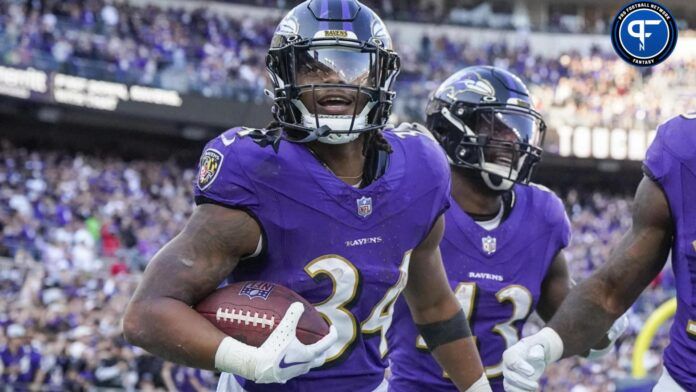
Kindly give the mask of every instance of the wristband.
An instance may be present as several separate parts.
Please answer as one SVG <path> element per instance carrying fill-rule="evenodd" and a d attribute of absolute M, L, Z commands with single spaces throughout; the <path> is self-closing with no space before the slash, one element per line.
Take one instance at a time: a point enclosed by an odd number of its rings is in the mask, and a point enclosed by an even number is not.
<path fill-rule="evenodd" d="M 227 336 L 221 342 L 215 354 L 215 368 L 220 371 L 237 375 L 250 380 L 255 380 L 256 360 L 256 348 L 243 343 L 231 337 Z"/>
<path fill-rule="evenodd" d="M 489 382 L 485 374 L 485 373 L 481 375 L 481 376 L 477 381 L 468 388 L 465 392 L 492 392 Z"/>
<path fill-rule="evenodd" d="M 533 337 L 535 337 L 534 341 L 538 342 L 540 340 L 549 344 L 543 345 L 545 352 L 545 360 L 547 364 L 558 361 L 563 356 L 564 345 L 562 340 L 556 331 L 549 327 L 545 327 Z M 539 343 L 532 343 L 535 344 Z"/>
<path fill-rule="evenodd" d="M 611 342 L 608 346 L 602 349 L 598 350 L 594 349 L 590 349 L 588 354 L 585 358 L 589 359 L 590 360 L 594 360 L 600 358 L 604 356 L 608 353 L 611 352 L 614 347 L 614 342 Z"/>

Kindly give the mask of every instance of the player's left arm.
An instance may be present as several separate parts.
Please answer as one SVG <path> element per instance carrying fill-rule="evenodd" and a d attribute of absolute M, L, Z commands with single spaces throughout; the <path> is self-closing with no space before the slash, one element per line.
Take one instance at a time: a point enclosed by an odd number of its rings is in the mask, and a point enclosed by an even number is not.
<path fill-rule="evenodd" d="M 669 205 L 665 195 L 659 185 L 649 178 L 644 176 L 637 190 L 634 201 L 632 226 L 612 252 L 607 262 L 603 265 L 589 278 L 576 287 L 548 325 L 558 332 L 564 344 L 563 357 L 579 354 L 586 347 L 588 342 L 597 341 L 598 331 L 605 331 L 612 321 L 624 313 L 661 270 L 665 264 L 672 243 L 673 229 Z"/>
<path fill-rule="evenodd" d="M 423 242 L 412 251 L 408 282 L 404 291 L 404 295 L 411 312 L 414 321 L 436 360 L 448 374 L 460 391 L 490 391 L 490 387 L 484 373 L 480 358 L 466 318 L 460 305 L 450 287 L 440 255 L 439 244 L 444 232 L 444 218 L 441 216 Z"/>
<path fill-rule="evenodd" d="M 555 314 L 575 284 L 569 273 L 567 261 L 562 250 L 559 250 L 555 256 L 542 282 L 540 299 L 536 309 L 537 313 L 545 322 L 549 322 Z M 602 340 L 589 351 L 584 354 L 595 358 L 604 354 L 611 349 L 614 342 L 623 332 L 625 324 L 625 320 L 620 319 L 616 324 L 616 329 L 619 330 L 617 336 L 611 336 L 605 335 Z"/>
<path fill-rule="evenodd" d="M 624 313 L 664 266 L 671 246 L 673 229 L 669 204 L 661 188 L 650 178 L 644 177 L 639 186 L 634 199 L 632 226 L 612 252 L 608 261 L 589 277 L 574 288 L 552 318 L 547 327 L 535 334 L 524 338 L 503 353 L 503 370 L 506 391 L 532 391 L 538 388 L 538 380 L 548 364 L 561 358 L 585 353 L 589 346 L 599 343 L 604 333 L 612 327 L 612 323 Z"/>

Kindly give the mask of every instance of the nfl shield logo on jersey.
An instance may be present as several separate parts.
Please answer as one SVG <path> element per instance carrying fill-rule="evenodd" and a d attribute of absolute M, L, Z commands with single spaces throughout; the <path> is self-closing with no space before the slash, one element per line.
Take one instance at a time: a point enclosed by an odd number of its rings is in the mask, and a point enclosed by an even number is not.
<path fill-rule="evenodd" d="M 482 238 L 482 247 L 484 251 L 488 255 L 490 255 L 496 252 L 496 238 L 489 236 L 487 236 Z"/>
<path fill-rule="evenodd" d="M 250 299 L 257 298 L 261 298 L 266 300 L 276 285 L 266 282 L 253 282 L 253 281 L 245 284 L 238 294 L 243 295 L 247 295 Z"/>
<path fill-rule="evenodd" d="M 362 197 L 362 198 L 355 200 L 357 201 L 358 215 L 364 218 L 372 214 L 372 201 L 371 197 Z"/>

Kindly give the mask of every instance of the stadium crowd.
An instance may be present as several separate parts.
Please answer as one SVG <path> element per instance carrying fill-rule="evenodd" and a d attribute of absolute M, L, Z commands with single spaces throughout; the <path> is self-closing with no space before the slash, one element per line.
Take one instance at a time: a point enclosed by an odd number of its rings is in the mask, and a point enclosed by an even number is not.
<path fill-rule="evenodd" d="M 552 127 L 562 125 L 652 130 L 665 118 L 685 112 L 687 108 L 696 106 L 696 94 L 682 87 L 696 85 L 696 59 L 675 60 L 659 65 L 648 71 L 633 67 L 616 58 L 613 53 L 604 53 L 597 48 L 590 54 L 568 53 L 555 58 L 546 58 L 532 55 L 529 45 L 509 46 L 504 43 L 484 42 L 477 45 L 467 41 L 454 41 L 446 36 L 435 38 L 424 37 L 418 46 L 399 45 L 398 51 L 402 58 L 402 69 L 397 86 L 399 93 L 396 103 L 396 113 L 408 119 L 420 119 L 408 113 L 421 113 L 429 94 L 447 77 L 460 69 L 473 64 L 488 64 L 505 68 L 518 75 L 527 82 L 537 106 Z"/>
<path fill-rule="evenodd" d="M 216 383 L 212 372 L 194 370 L 163 362 L 126 343 L 121 336 L 119 320 L 147 261 L 164 243 L 181 229 L 192 208 L 192 182 L 195 174 L 192 167 L 184 169 L 171 162 L 138 161 L 46 150 L 29 150 L 2 140 L 0 149 L 0 384 L 39 390 L 85 390 L 92 386 L 144 390 L 161 388 L 184 391 L 210 390 Z M 574 277 L 581 280 L 605 260 L 612 245 L 629 224 L 630 197 L 571 191 L 564 196 L 573 225 L 573 239 L 566 253 Z M 545 382 L 548 391 L 608 391 L 630 373 L 630 354 L 633 340 L 643 321 L 654 307 L 674 294 L 674 283 L 670 272 L 666 272 L 643 296 L 633 310 L 629 332 L 619 343 L 618 350 L 599 362 L 568 359 L 554 366 Z M 659 353 L 666 340 L 662 334 L 650 356 L 652 371 L 659 367 Z"/>
<path fill-rule="evenodd" d="M 399 20 L 403 21 L 427 23 L 438 23 L 445 22 L 447 15 L 455 5 L 456 1 L 415 1 L 409 2 L 386 0 L 366 0 L 361 2 L 369 7 L 384 19 Z M 282 9 L 289 9 L 305 0 L 230 0 L 223 0 L 230 3 L 251 5 Z"/>
<path fill-rule="evenodd" d="M 92 78 L 156 86 L 213 97 L 225 97 L 237 100 L 263 102 L 266 84 L 265 54 L 277 20 L 239 15 L 234 17 L 217 14 L 203 8 L 192 10 L 136 5 L 108 0 L 0 0 L 0 64 L 64 72 Z M 696 95 L 682 87 L 696 84 L 696 59 L 684 60 L 673 59 L 650 70 L 628 66 L 613 54 L 595 50 L 590 54 L 568 53 L 551 59 L 532 55 L 529 44 L 522 39 L 513 46 L 502 43 L 469 41 L 426 32 L 420 40 L 402 41 L 395 35 L 397 50 L 402 58 L 402 72 L 397 83 L 398 98 L 394 110 L 396 119 L 402 121 L 418 120 L 430 92 L 450 74 L 468 65 L 492 64 L 506 68 L 522 76 L 530 85 L 539 107 L 547 116 L 547 122 L 553 127 L 563 124 L 651 130 L 663 119 L 682 112 L 684 108 L 696 106 Z"/>
<path fill-rule="evenodd" d="M 164 363 L 125 343 L 121 335 L 120 318 L 146 262 L 165 242 L 179 231 L 191 210 L 191 192 L 192 170 L 183 170 L 171 163 L 153 162 L 131 162 L 80 155 L 72 156 L 57 152 L 28 151 L 3 142 L 0 148 L 0 256 L 8 258 L 1 262 L 0 287 L 2 298 L 0 317 L 0 385 L 56 391 L 90 389 L 90 386 L 145 390 L 161 387 L 183 391 L 209 390 L 216 383 L 213 374 Z"/>

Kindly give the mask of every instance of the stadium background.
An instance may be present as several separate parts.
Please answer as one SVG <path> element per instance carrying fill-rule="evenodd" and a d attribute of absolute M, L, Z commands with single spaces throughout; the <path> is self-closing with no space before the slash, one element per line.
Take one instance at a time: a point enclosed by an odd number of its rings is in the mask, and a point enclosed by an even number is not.
<path fill-rule="evenodd" d="M 263 64 L 269 38 L 278 19 L 298 1 L 270 0 L 213 2 L 168 0 L 0 0 L 0 305 L 0 386 L 41 390 L 76 390 L 89 388 L 207 390 L 215 384 L 215 375 L 165 363 L 122 341 L 119 319 L 147 260 L 181 228 L 192 208 L 191 187 L 198 155 L 206 140 L 233 125 L 263 126 L 270 120 Z M 573 225 L 573 238 L 567 254 L 574 279 L 581 280 L 606 260 L 610 249 L 630 223 L 631 196 L 641 176 L 640 162 L 659 122 L 696 106 L 696 6 L 691 0 L 664 1 L 680 25 L 678 48 L 666 62 L 648 70 L 630 67 L 615 56 L 607 33 L 611 20 L 624 1 L 604 0 L 521 1 L 439 0 L 399 2 L 367 1 L 387 22 L 403 61 L 393 122 L 421 120 L 426 97 L 449 73 L 471 64 L 492 64 L 510 69 L 530 84 L 535 100 L 551 128 L 535 180 L 552 188 L 564 199 Z M 645 359 L 648 379 L 631 380 L 631 355 L 636 335 L 651 312 L 674 294 L 674 280 L 669 265 L 632 308 L 630 328 L 613 353 L 596 363 L 571 358 L 553 366 L 546 378 L 544 391 L 614 391 L 645 390 L 659 373 L 661 349 L 669 342 L 663 325 Z M 532 332 L 538 325 L 531 321 L 527 329 Z"/>

